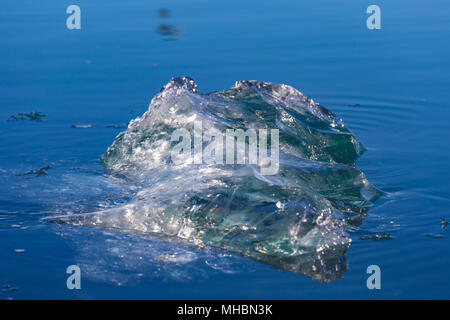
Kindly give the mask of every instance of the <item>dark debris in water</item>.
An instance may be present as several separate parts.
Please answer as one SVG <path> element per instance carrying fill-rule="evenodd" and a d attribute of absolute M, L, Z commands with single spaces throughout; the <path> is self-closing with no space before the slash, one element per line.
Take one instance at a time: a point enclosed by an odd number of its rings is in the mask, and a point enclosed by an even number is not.
<path fill-rule="evenodd" d="M 428 233 L 424 235 L 427 237 L 438 238 L 446 238 L 446 236 L 441 234 L 432 234 Z"/>
<path fill-rule="evenodd" d="M 16 287 L 14 287 L 9 284 L 6 284 L 2 286 L 0 290 L 0 296 L 7 294 L 9 294 L 15 291 L 20 290 Z M 10 297 L 7 296 L 6 299 L 9 300 L 14 300 L 14 298 Z"/>
<path fill-rule="evenodd" d="M 434 238 L 446 238 L 446 235 L 437 233 L 435 234 L 431 233 L 427 233 L 423 236 Z M 441 218 L 441 229 L 446 229 L 449 223 L 445 218 Z"/>
<path fill-rule="evenodd" d="M 158 15 L 160 19 L 163 19 L 159 25 L 156 32 L 164 37 L 162 40 L 169 41 L 182 40 L 183 38 L 175 35 L 181 34 L 182 30 L 173 25 L 166 22 L 167 20 L 170 16 L 170 11 L 171 10 L 162 8 L 158 10 Z"/>
<path fill-rule="evenodd" d="M 350 104 L 347 106 L 354 107 L 358 107 L 361 105 L 359 104 Z"/>
<path fill-rule="evenodd" d="M 10 121 L 29 120 L 33 121 L 42 122 L 44 117 L 46 117 L 46 115 L 40 112 L 36 111 L 32 112 L 24 113 L 18 113 L 17 115 L 13 115 L 7 120 Z"/>
<path fill-rule="evenodd" d="M 158 10 L 158 14 L 160 18 L 166 18 L 170 17 L 170 11 L 169 9 L 161 8 Z"/>
<path fill-rule="evenodd" d="M 171 25 L 165 24 L 160 24 L 158 28 L 158 33 L 159 33 L 163 35 L 172 35 L 177 33 L 176 29 L 174 29 Z"/>
<path fill-rule="evenodd" d="M 162 35 L 168 36 L 169 35 L 173 35 L 181 33 L 181 30 L 178 29 L 171 25 L 167 24 L 160 24 L 158 28 L 158 33 Z"/>
<path fill-rule="evenodd" d="M 46 175 L 48 170 L 53 168 L 50 166 L 44 166 L 46 167 L 42 167 L 36 170 L 31 170 L 21 175 L 32 175 L 39 176 Z"/>
<path fill-rule="evenodd" d="M 394 237 L 390 234 L 385 232 L 381 233 L 375 233 L 367 235 L 363 235 L 359 238 L 362 240 L 373 240 L 377 241 L 384 240 L 389 240 L 393 238 Z"/>
<path fill-rule="evenodd" d="M 3 285 L 3 286 L 1 290 L 3 292 L 13 291 L 17 291 L 19 289 L 16 287 L 12 287 L 11 285 L 7 284 Z"/>

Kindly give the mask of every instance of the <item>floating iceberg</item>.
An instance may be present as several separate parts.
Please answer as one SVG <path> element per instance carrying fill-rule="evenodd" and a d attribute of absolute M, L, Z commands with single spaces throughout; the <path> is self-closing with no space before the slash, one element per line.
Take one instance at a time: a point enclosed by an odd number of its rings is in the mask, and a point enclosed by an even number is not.
<path fill-rule="evenodd" d="M 58 222 L 93 226 L 141 235 L 157 236 L 199 247 L 224 249 L 279 268 L 305 274 L 322 281 L 331 281 L 339 278 L 346 269 L 345 252 L 351 241 L 346 231 L 346 225 L 360 223 L 373 202 L 381 193 L 369 183 L 363 173 L 355 167 L 355 161 L 365 148 L 333 113 L 288 85 L 256 81 L 239 81 L 229 90 L 200 94 L 194 81 L 188 77 L 172 78 L 152 100 L 147 112 L 129 123 L 127 130 L 118 135 L 101 160 L 109 174 L 139 187 L 133 200 L 123 206 L 89 214 L 56 218 Z M 205 128 L 213 128 L 223 132 L 227 129 L 279 129 L 279 168 L 275 175 L 262 175 L 255 164 L 228 164 L 218 163 L 176 164 L 170 155 L 175 142 L 170 139 L 174 131 L 181 128 L 193 130 L 194 122 L 200 120 Z M 202 145 L 205 149 L 210 142 L 203 140 Z"/>

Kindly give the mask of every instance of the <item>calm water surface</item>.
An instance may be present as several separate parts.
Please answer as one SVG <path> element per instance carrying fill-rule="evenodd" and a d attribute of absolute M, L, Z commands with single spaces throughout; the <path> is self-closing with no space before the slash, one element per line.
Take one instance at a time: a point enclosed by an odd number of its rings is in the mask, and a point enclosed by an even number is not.
<path fill-rule="evenodd" d="M 382 29 L 371 31 L 365 27 L 367 2 L 361 1 L 178 1 L 75 1 L 82 9 L 82 30 L 68 31 L 65 25 L 67 3 L 52 1 L 4 1 L 0 6 L 0 286 L 9 285 L 19 290 L 0 290 L 0 299 L 13 298 L 270 298 L 274 299 L 325 298 L 450 298 L 450 228 L 441 228 L 441 217 L 450 220 L 450 153 L 448 139 L 450 135 L 450 42 L 450 8 L 447 1 L 376 1 L 382 11 Z M 330 283 L 317 282 L 303 275 L 280 271 L 272 267 L 223 252 L 203 251 L 152 238 L 145 238 L 93 228 L 44 224 L 41 219 L 53 214 L 89 212 L 119 204 L 134 194 L 132 189 L 106 177 L 98 159 L 122 129 L 121 125 L 144 113 L 152 96 L 172 77 L 186 75 L 195 79 L 202 93 L 231 87 L 236 80 L 251 79 L 290 84 L 338 114 L 368 150 L 356 163 L 372 183 L 386 193 L 375 205 L 361 226 L 349 230 L 353 242 L 346 255 L 348 270 L 340 279 Z M 65 270 L 72 263 L 82 267 L 82 290 L 67 290 Z M 366 268 L 373 264 L 379 265 L 382 272 L 382 290 L 368 290 Z M 6 121 L 13 115 L 37 110 L 46 116 L 42 122 L 28 120 Z M 391 235 L 389 240 L 364 240 L 365 236 L 384 233 Z M 170 10 L 169 18 L 157 16 L 160 7 Z M 93 127 L 81 129 L 71 125 L 89 125 Z"/>

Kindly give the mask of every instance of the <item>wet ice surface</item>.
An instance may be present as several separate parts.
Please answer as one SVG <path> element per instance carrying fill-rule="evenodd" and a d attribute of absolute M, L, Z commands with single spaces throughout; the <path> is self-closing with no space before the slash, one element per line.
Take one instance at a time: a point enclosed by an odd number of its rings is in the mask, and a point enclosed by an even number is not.
<path fill-rule="evenodd" d="M 101 159 L 108 173 L 122 183 L 136 186 L 136 193 L 127 204 L 95 212 L 49 217 L 45 222 L 90 226 L 146 236 L 160 235 L 168 239 L 201 248 L 219 248 L 272 265 L 278 268 L 304 274 L 321 281 L 332 281 L 340 278 L 346 270 L 345 252 L 351 242 L 346 232 L 347 224 L 360 225 L 373 201 L 382 194 L 369 184 L 363 173 L 354 167 L 355 160 L 364 149 L 354 136 L 334 114 L 290 86 L 258 81 L 239 81 L 230 90 L 199 95 L 197 86 L 191 78 L 172 78 L 153 99 L 146 113 L 131 122 L 127 130 L 119 134 Z M 193 130 L 194 121 L 202 121 L 203 133 L 213 129 L 223 133 L 228 129 L 279 129 L 279 171 L 264 175 L 261 168 L 266 164 L 222 164 L 212 163 L 192 164 L 173 161 L 171 135 L 176 129 Z M 213 141 L 203 139 L 203 150 L 207 149 Z"/>

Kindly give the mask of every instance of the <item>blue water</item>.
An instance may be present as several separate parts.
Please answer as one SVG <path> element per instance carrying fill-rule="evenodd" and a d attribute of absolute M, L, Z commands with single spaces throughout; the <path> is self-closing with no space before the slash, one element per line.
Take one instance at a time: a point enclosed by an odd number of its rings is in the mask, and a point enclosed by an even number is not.
<path fill-rule="evenodd" d="M 0 7 L 0 298 L 154 298 L 158 299 L 231 298 L 309 299 L 314 298 L 450 298 L 450 227 L 442 228 L 441 217 L 450 221 L 450 195 L 448 179 L 450 172 L 450 150 L 448 146 L 450 111 L 450 42 L 449 8 L 447 1 L 376 1 L 382 12 L 382 30 L 367 30 L 366 23 L 368 2 L 360 1 L 188 1 L 74 1 L 82 10 L 82 30 L 68 30 L 65 23 L 67 3 L 52 1 L 18 1 L 4 0 Z M 181 75 L 195 79 L 202 93 L 231 87 L 236 80 L 253 79 L 289 84 L 324 105 L 344 119 L 346 125 L 368 149 L 356 163 L 371 183 L 386 193 L 373 207 L 361 226 L 348 230 L 353 241 L 345 256 L 349 268 L 339 280 L 325 283 L 224 252 L 198 250 L 151 237 L 141 237 L 89 227 L 46 224 L 41 219 L 53 214 L 89 212 L 120 203 L 133 195 L 133 190 L 107 177 L 98 159 L 122 129 L 106 127 L 123 124 L 145 112 L 152 97 L 172 77 Z M 82 269 L 82 290 L 67 290 L 66 267 L 77 263 Z M 366 268 L 374 264 L 381 267 L 381 290 L 368 290 Z M 42 122 L 29 120 L 7 121 L 10 116 L 37 110 L 46 115 Z M 179 33 L 169 36 L 157 32 L 160 24 L 169 25 Z M 385 232 L 393 238 L 381 241 L 360 238 Z M 170 9 L 170 18 L 158 17 L 159 8 Z M 24 174 L 50 165 L 43 175 Z M 91 128 L 75 128 L 71 126 L 90 124 Z M 18 290 L 2 289 L 6 284 Z"/>

